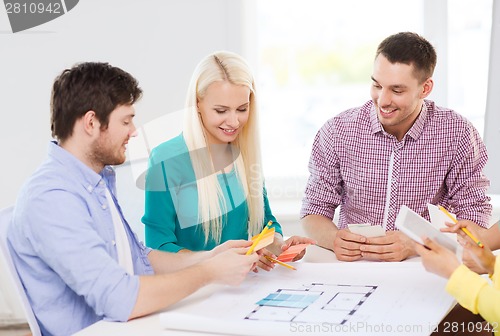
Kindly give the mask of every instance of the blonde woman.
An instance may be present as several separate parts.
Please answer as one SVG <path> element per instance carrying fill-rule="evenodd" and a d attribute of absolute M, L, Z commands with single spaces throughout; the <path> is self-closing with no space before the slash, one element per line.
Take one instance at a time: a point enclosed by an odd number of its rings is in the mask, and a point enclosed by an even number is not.
<path fill-rule="evenodd" d="M 183 252 L 208 250 L 228 240 L 247 239 L 259 233 L 268 222 L 272 220 L 275 231 L 274 243 L 267 249 L 277 255 L 288 246 L 303 242 L 314 243 L 311 239 L 295 236 L 283 242 L 281 227 L 270 209 L 263 178 L 258 131 L 258 117 L 254 79 L 246 62 L 238 54 L 222 51 L 208 55 L 199 63 L 194 72 L 188 89 L 183 133 L 153 149 L 150 156 L 150 165 L 146 181 L 145 213 L 142 220 L 145 225 L 146 243 L 153 248 L 173 252 Z M 274 266 L 261 257 L 261 267 L 268 270 Z"/>

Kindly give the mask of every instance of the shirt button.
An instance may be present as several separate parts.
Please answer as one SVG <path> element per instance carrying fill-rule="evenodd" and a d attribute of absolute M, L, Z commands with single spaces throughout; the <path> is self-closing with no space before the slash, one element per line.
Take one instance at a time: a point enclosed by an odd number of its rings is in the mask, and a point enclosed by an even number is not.
<path fill-rule="evenodd" d="M 102 204 L 101 206 L 103 210 L 107 209 L 107 205 L 106 204 Z"/>
<path fill-rule="evenodd" d="M 87 188 L 88 192 L 92 192 L 93 190 L 93 188 L 90 184 Z"/>
<path fill-rule="evenodd" d="M 113 240 L 110 242 L 114 245 L 112 246 L 116 246 L 116 242 L 117 241 Z"/>
<path fill-rule="evenodd" d="M 99 183 L 100 186 L 104 185 L 104 181 L 101 180 Z"/>

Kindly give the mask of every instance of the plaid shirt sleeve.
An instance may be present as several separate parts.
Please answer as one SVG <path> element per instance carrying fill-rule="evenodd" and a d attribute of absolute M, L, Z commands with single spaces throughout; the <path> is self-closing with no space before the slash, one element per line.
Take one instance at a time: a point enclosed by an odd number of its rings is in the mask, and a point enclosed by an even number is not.
<path fill-rule="evenodd" d="M 468 121 L 466 127 L 462 128 L 462 132 L 457 133 L 457 145 L 455 153 L 451 163 L 450 169 L 446 177 L 445 183 L 448 189 L 448 202 L 450 207 L 457 216 L 457 218 L 470 220 L 483 227 L 488 227 L 489 218 L 491 213 L 492 207 L 490 203 L 490 198 L 486 195 L 486 191 L 489 186 L 489 181 L 483 173 L 483 169 L 488 159 L 486 148 L 477 131 Z"/>
<path fill-rule="evenodd" d="M 309 164 L 310 175 L 303 200 L 300 216 L 302 218 L 310 214 L 315 214 L 324 216 L 333 219 L 336 207 L 341 203 L 342 180 L 340 172 L 340 163 L 334 147 L 335 138 L 333 123 L 330 119 L 318 132 L 315 137 L 312 148 Z"/>

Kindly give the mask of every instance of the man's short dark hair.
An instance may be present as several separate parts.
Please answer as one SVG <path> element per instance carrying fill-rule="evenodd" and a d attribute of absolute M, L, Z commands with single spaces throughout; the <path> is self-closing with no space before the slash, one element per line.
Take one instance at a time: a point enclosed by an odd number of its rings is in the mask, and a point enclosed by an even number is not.
<path fill-rule="evenodd" d="M 56 79 L 54 83 L 51 98 L 51 126 L 52 136 L 60 141 L 64 141 L 71 136 L 76 121 L 91 110 L 95 112 L 97 118 L 101 124 L 101 129 L 106 129 L 109 122 L 109 116 L 114 109 L 121 105 L 133 105 L 141 96 L 143 91 L 139 88 L 137 80 L 128 73 L 119 68 L 111 66 L 107 63 L 86 62 L 75 65 L 70 69 L 64 70 Z"/>
<path fill-rule="evenodd" d="M 390 36 L 383 40 L 379 45 L 376 54 L 376 58 L 380 53 L 392 63 L 401 63 L 414 66 L 416 78 L 422 83 L 429 78 L 432 77 L 437 60 L 436 52 L 433 46 L 424 38 L 416 33 L 408 32 L 401 32 Z"/>

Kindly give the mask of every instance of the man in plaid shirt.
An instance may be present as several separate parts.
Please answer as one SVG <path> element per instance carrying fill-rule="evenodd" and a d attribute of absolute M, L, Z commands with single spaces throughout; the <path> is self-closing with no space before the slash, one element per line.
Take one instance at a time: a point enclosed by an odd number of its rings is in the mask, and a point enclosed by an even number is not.
<path fill-rule="evenodd" d="M 429 42 L 415 33 L 405 32 L 390 36 L 381 42 L 376 53 L 372 78 L 371 94 L 372 100 L 359 107 L 350 109 L 327 121 L 315 137 L 309 164 L 310 175 L 306 189 L 301 212 L 302 223 L 308 235 L 317 240 L 319 245 L 334 251 L 339 260 L 350 261 L 365 259 L 388 261 L 400 261 L 416 254 L 413 241 L 393 226 L 400 207 L 406 205 L 429 220 L 426 203 L 439 204 L 456 214 L 458 219 L 467 219 L 479 224 L 482 228 L 480 239 L 494 248 L 500 247 L 500 231 L 495 228 L 488 230 L 491 211 L 490 198 L 485 194 L 490 181 L 481 173 L 487 161 L 486 148 L 477 131 L 469 121 L 454 111 L 436 106 L 434 102 L 424 99 L 431 93 L 434 84 L 432 77 L 437 58 L 435 50 Z M 369 238 L 352 233 L 347 228 L 347 224 L 368 223 L 382 226 L 387 231 L 384 237 Z M 332 222 L 336 208 L 341 205 L 338 224 Z"/>

